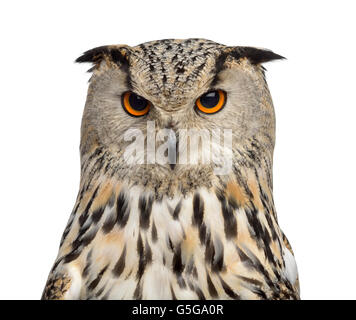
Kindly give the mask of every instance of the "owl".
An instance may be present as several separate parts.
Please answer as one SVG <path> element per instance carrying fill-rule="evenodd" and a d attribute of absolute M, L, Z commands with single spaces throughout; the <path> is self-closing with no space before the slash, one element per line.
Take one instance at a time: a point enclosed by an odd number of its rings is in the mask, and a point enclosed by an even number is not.
<path fill-rule="evenodd" d="M 141 44 L 137 46 L 115 45 L 98 47 L 84 53 L 75 61 L 92 63 L 91 74 L 81 128 L 81 178 L 77 199 L 62 237 L 58 254 L 45 286 L 42 299 L 299 299 L 299 282 L 296 264 L 291 246 L 278 224 L 273 198 L 272 165 L 275 136 L 275 115 L 262 64 L 269 61 L 284 58 L 271 51 L 253 47 L 227 46 L 203 39 L 166 39 Z"/>

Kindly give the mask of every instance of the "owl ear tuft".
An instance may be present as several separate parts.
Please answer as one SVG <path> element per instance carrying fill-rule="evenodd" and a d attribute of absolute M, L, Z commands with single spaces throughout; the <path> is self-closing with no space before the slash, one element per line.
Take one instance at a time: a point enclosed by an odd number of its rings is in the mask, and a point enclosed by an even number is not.
<path fill-rule="evenodd" d="M 232 55 L 234 55 L 236 59 L 237 58 L 246 58 L 253 64 L 260 64 L 271 61 L 281 59 L 286 59 L 286 58 L 271 51 L 270 50 L 253 47 L 238 47 L 233 51 Z"/>
<path fill-rule="evenodd" d="M 104 60 L 108 61 L 117 65 L 122 68 L 128 68 L 129 64 L 127 57 L 127 51 L 124 47 L 106 46 L 97 47 L 92 49 L 85 52 L 79 57 L 74 62 L 81 63 L 85 63 L 87 62 L 92 63 L 95 65 L 87 71 L 90 72 L 99 67 L 100 63 Z"/>

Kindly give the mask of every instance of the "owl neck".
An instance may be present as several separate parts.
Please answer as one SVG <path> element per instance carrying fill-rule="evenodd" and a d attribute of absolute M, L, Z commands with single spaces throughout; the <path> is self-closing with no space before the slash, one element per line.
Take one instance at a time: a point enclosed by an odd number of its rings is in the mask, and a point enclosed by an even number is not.
<path fill-rule="evenodd" d="M 121 188 L 124 184 L 127 189 L 133 186 L 139 186 L 146 192 L 152 193 L 153 198 L 160 200 L 165 197 L 172 198 L 179 194 L 183 196 L 193 195 L 198 190 L 204 188 L 216 194 L 219 198 L 224 197 L 236 203 L 237 206 L 248 206 L 275 214 L 273 201 L 272 162 L 271 156 L 264 156 L 250 150 L 246 151 L 244 155 L 236 156 L 230 175 L 217 176 L 210 170 L 200 169 L 193 172 L 188 170 L 183 176 L 177 178 L 172 175 L 168 176 L 160 176 L 156 174 L 154 166 L 149 170 L 144 171 L 149 172 L 148 176 L 139 175 L 131 180 L 125 178 L 125 174 L 120 166 L 115 165 L 114 156 L 109 151 L 99 146 L 94 148 L 82 157 L 81 170 L 81 184 L 77 202 L 81 202 L 90 196 L 83 197 L 86 194 L 92 194 L 97 190 L 100 194 L 104 189 L 104 194 L 109 193 L 108 189 Z M 111 197 L 103 195 L 101 202 L 109 201 Z"/>

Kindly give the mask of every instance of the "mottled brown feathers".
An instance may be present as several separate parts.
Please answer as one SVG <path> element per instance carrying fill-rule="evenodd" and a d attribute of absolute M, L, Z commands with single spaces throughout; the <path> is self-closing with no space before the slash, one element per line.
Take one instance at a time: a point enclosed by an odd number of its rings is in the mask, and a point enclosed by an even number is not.
<path fill-rule="evenodd" d="M 98 47 L 84 53 L 76 62 L 88 62 L 94 65 L 82 122 L 81 143 L 81 181 L 76 203 L 63 234 L 58 255 L 48 278 L 42 299 L 299 299 L 298 273 L 290 244 L 278 225 L 272 190 L 272 170 L 275 129 L 275 119 L 272 101 L 261 64 L 283 57 L 265 49 L 226 46 L 206 39 L 165 40 L 142 43 L 133 47 L 118 45 Z M 145 150 L 137 151 L 144 161 L 131 164 L 125 157 L 125 151 L 131 143 L 123 138 L 131 128 L 141 131 L 145 147 L 150 140 L 158 150 L 161 141 L 157 137 L 160 130 L 171 129 L 177 138 L 171 145 L 188 149 L 190 142 L 184 141 L 184 130 L 203 130 L 223 134 L 224 129 L 231 130 L 231 147 L 204 136 L 196 147 L 186 150 L 196 161 L 178 162 L 173 165 L 155 162 L 146 163 Z M 227 94 L 222 110 L 211 115 L 199 113 L 196 107 L 197 98 L 217 88 Z M 149 112 L 141 117 L 131 117 L 121 106 L 121 96 L 131 90 L 151 103 Z M 203 156 L 210 151 L 224 161 L 227 148 L 232 153 L 231 163 L 226 172 L 217 173 L 215 163 L 201 161 Z M 154 138 L 148 134 L 148 123 L 154 123 Z"/>
<path fill-rule="evenodd" d="M 69 289 L 72 281 L 68 276 L 63 275 L 52 278 L 48 280 L 41 299 L 44 300 L 63 300 L 66 293 Z"/>

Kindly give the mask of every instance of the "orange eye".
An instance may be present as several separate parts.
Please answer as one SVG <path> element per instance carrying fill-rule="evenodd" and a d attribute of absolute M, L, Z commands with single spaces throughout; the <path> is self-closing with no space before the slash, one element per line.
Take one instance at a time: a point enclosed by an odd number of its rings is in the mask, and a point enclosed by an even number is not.
<path fill-rule="evenodd" d="M 148 101 L 142 97 L 132 92 L 129 91 L 122 94 L 122 105 L 125 111 L 132 116 L 139 117 L 144 115 L 147 114 L 150 108 L 150 102 Z"/>
<path fill-rule="evenodd" d="M 201 111 L 208 114 L 212 114 L 217 112 L 221 110 L 225 104 L 226 100 L 226 94 L 224 91 L 220 90 L 213 90 L 215 91 L 210 91 L 206 93 L 200 97 L 196 100 L 196 107 Z"/>

